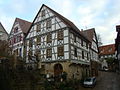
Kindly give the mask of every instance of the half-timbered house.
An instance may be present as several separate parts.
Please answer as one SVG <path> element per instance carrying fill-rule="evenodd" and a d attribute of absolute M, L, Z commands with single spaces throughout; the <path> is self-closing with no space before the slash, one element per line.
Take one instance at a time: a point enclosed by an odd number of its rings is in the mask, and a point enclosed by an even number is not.
<path fill-rule="evenodd" d="M 24 45 L 23 44 L 24 38 L 31 24 L 30 22 L 23 20 L 19 18 L 16 18 L 11 30 L 9 37 L 9 42 L 10 46 L 12 49 L 12 53 L 14 53 L 18 56 L 22 57 L 23 58 Z"/>
<path fill-rule="evenodd" d="M 63 72 L 65 72 L 68 74 L 68 78 L 81 78 L 85 76 L 83 75 L 89 75 L 90 56 L 89 51 L 89 44 L 90 42 L 80 31 L 73 23 L 64 17 L 53 10 L 47 6 L 43 4 L 36 16 L 27 34 L 26 39 L 26 63 L 33 65 L 31 64 L 33 63 L 39 61 L 39 63 L 38 68 L 42 69 L 43 67 L 45 71 L 45 73 L 49 73 L 52 75 L 57 76 Z"/>
<path fill-rule="evenodd" d="M 98 70 L 100 65 L 98 64 L 100 64 L 99 59 L 99 57 L 98 52 L 99 52 L 98 45 L 97 34 L 96 36 L 95 28 L 90 28 L 92 29 L 88 29 L 81 32 L 88 38 L 91 43 L 90 44 L 90 54 L 91 68 L 91 75 L 93 76 L 97 76 L 98 74 Z"/>

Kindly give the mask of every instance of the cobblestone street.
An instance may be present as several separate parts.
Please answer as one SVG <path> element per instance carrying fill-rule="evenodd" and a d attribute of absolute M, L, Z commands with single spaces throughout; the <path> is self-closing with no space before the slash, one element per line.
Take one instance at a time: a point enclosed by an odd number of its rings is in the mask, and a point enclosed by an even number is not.
<path fill-rule="evenodd" d="M 120 75 L 117 74 L 113 72 L 106 72 L 102 71 L 104 72 L 99 72 L 99 77 L 97 79 L 97 83 L 95 87 L 93 88 L 88 88 L 80 87 L 80 89 L 78 90 L 120 90 L 120 82 L 119 84 L 120 79 Z"/>

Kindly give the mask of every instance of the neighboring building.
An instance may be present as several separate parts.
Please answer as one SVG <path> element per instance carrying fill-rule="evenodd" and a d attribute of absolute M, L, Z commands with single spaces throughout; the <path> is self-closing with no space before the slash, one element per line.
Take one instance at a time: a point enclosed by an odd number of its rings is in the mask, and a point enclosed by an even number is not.
<path fill-rule="evenodd" d="M 109 66 L 106 60 L 110 59 L 110 58 L 114 60 L 115 58 L 115 44 L 109 44 L 111 45 L 106 45 L 99 47 L 99 52 L 100 50 L 99 56 L 100 54 L 100 59 L 102 62 L 102 69 L 106 68 L 110 67 Z"/>
<path fill-rule="evenodd" d="M 33 66 L 34 64 L 33 60 L 34 61 L 36 61 L 36 56 L 38 60 L 39 58 L 39 67 L 40 69 L 44 68 L 45 72 L 43 73 L 49 73 L 52 75 L 57 76 L 63 72 L 64 71 L 68 74 L 68 78 L 78 78 L 80 79 L 86 75 L 90 75 L 89 74 L 90 56 L 88 47 L 90 42 L 80 31 L 72 22 L 67 19 L 50 8 L 43 4 L 36 16 L 27 34 L 26 39 L 26 46 L 27 44 L 26 51 L 27 49 L 26 56 L 26 63 L 30 64 L 31 66 L 33 62 Z"/>
<path fill-rule="evenodd" d="M 90 44 L 90 53 L 91 67 L 91 75 L 93 76 L 97 76 L 98 75 L 99 63 L 100 65 L 98 57 L 98 50 L 99 52 L 98 47 L 98 43 L 97 36 L 95 30 L 95 28 L 90 28 L 92 29 L 85 30 L 81 32 L 88 38 L 91 43 Z"/>
<path fill-rule="evenodd" d="M 9 37 L 9 42 L 10 46 L 12 49 L 12 53 L 14 53 L 18 56 L 22 57 L 23 59 L 23 57 L 24 51 L 23 53 L 24 49 L 24 44 L 23 46 L 24 42 L 24 38 L 27 32 L 30 27 L 31 23 L 27 21 L 23 20 L 19 18 L 16 18 L 12 27 Z"/>
<path fill-rule="evenodd" d="M 111 45 L 106 45 L 99 47 L 100 52 L 99 56 L 100 54 L 100 59 L 113 58 L 115 58 L 115 44 L 109 44 Z"/>
<path fill-rule="evenodd" d="M 118 68 L 120 72 L 120 25 L 117 25 L 116 28 L 117 36 L 115 41 L 115 45 L 116 55 L 118 63 Z"/>
<path fill-rule="evenodd" d="M 8 38 L 8 34 L 5 29 L 1 23 L 0 21 L 0 40 L 6 40 L 7 42 Z"/>

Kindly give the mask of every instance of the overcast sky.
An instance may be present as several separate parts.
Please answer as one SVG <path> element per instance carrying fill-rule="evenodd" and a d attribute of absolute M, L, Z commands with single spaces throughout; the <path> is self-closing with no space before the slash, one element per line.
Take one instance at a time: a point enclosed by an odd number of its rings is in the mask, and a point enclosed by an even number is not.
<path fill-rule="evenodd" d="M 13 24 L 16 17 L 27 20 L 31 22 L 32 22 L 41 6 L 43 5 L 41 4 L 46 4 L 46 5 L 59 13 L 70 20 L 80 29 L 84 29 L 95 28 L 96 32 L 101 35 L 102 40 L 103 44 L 109 44 L 114 43 L 114 41 L 116 37 L 116 32 L 115 27 L 116 25 L 120 25 L 120 0 L 0 0 L 0 21 L 3 25 L 9 34 Z"/>

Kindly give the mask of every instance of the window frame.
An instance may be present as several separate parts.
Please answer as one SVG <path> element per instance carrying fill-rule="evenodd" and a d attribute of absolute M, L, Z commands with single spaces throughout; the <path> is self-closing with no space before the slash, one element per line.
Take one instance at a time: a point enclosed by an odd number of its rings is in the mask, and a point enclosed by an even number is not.
<path fill-rule="evenodd" d="M 52 20 L 51 19 L 47 19 L 46 24 L 46 29 L 48 29 L 52 27 Z"/>
<path fill-rule="evenodd" d="M 48 48 L 46 52 L 46 56 L 47 58 L 51 58 L 52 56 L 52 48 Z"/>
<path fill-rule="evenodd" d="M 64 56 L 64 46 L 59 46 L 58 48 L 57 46 L 58 56 Z"/>
<path fill-rule="evenodd" d="M 61 30 L 57 32 L 57 39 L 59 40 L 63 40 L 64 36 L 64 34 L 63 30 Z"/>

